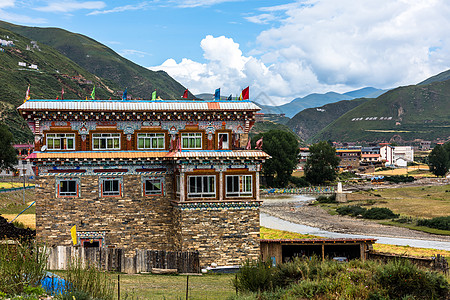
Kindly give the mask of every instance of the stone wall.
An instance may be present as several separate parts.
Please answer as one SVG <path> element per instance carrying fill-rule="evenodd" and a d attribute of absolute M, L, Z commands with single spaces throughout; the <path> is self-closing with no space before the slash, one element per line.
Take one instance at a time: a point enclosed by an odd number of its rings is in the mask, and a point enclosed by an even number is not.
<path fill-rule="evenodd" d="M 208 204 L 200 204 L 195 208 L 186 208 L 182 203 L 177 207 L 179 218 L 181 251 L 191 251 L 198 250 L 200 253 L 200 266 L 204 267 L 214 263 L 220 266 L 229 265 L 239 265 L 244 259 L 257 259 L 260 255 L 259 232 L 259 203 L 254 203 L 250 205 L 231 203 L 218 203 Z"/>
<path fill-rule="evenodd" d="M 46 243 L 50 246 L 59 245 L 71 245 L 70 229 L 75 224 L 78 231 L 106 231 L 105 245 L 112 245 L 128 250 L 143 249 L 166 250 L 175 250 L 176 244 L 172 219 L 173 219 L 173 208 L 170 202 L 173 196 L 172 175 L 166 175 L 165 180 L 166 196 L 141 196 L 141 179 L 140 175 L 123 175 L 123 197 L 99 197 L 99 176 L 80 176 L 80 197 L 56 197 L 56 184 L 55 176 L 40 176 L 37 181 L 36 196 L 36 223 L 38 239 Z"/>

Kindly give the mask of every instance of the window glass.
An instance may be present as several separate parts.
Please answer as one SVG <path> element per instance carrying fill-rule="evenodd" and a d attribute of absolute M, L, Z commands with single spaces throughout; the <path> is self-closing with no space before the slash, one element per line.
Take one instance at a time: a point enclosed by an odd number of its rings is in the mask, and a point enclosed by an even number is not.
<path fill-rule="evenodd" d="M 216 196 L 215 187 L 215 175 L 207 175 L 199 176 L 188 176 L 188 198 L 199 198 L 214 197 Z"/>
<path fill-rule="evenodd" d="M 162 179 L 149 179 L 145 180 L 145 195 L 149 195 L 162 194 Z"/>
<path fill-rule="evenodd" d="M 252 196 L 252 175 L 226 175 L 226 185 L 225 189 L 227 198 L 228 197 L 245 197 Z"/>
<path fill-rule="evenodd" d="M 120 134 L 118 133 L 105 133 L 101 134 L 99 133 L 95 133 L 92 135 L 93 141 L 93 150 L 120 150 Z"/>
<path fill-rule="evenodd" d="M 59 195 L 62 196 L 77 196 L 77 181 L 75 180 L 60 180 L 59 183 Z"/>
<path fill-rule="evenodd" d="M 163 149 L 165 148 L 164 141 L 165 137 L 164 133 L 142 133 L 138 134 L 138 149 Z"/>
<path fill-rule="evenodd" d="M 119 190 L 120 184 L 118 179 L 104 179 L 102 184 L 103 188 L 102 193 L 103 191 L 103 195 L 107 196 L 114 195 L 120 195 L 120 188 Z"/>
<path fill-rule="evenodd" d="M 181 135 L 182 143 L 181 141 L 182 148 L 187 149 L 202 149 L 202 133 L 198 132 L 200 133 L 182 133 Z"/>
<path fill-rule="evenodd" d="M 46 136 L 47 148 L 49 150 L 73 150 L 76 148 L 74 147 L 75 141 L 75 134 L 47 134 Z"/>

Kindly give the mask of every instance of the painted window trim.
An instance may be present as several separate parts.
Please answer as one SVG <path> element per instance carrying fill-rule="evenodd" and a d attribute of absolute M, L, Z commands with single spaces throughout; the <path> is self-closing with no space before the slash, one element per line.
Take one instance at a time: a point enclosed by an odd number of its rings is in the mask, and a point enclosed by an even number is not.
<path fill-rule="evenodd" d="M 198 198 L 216 198 L 217 196 L 216 179 L 216 175 L 188 175 L 187 178 L 187 198 L 191 199 Z M 189 187 L 189 183 L 191 178 L 205 178 L 203 177 L 212 178 L 213 178 L 213 182 L 212 186 L 214 187 L 214 191 L 212 192 L 207 192 L 203 191 L 196 193 L 191 193 Z M 202 184 L 202 191 L 203 189 L 203 180 L 201 180 Z M 197 196 L 192 196 L 194 195 L 199 195 Z"/>
<path fill-rule="evenodd" d="M 105 198 L 106 197 L 123 197 L 123 177 L 119 176 L 115 176 L 113 177 L 100 177 L 99 180 L 99 197 Z M 119 194 L 105 195 L 104 194 L 103 190 L 104 182 L 107 181 L 111 181 L 113 180 L 118 180 L 119 182 L 118 186 L 119 188 Z"/>
<path fill-rule="evenodd" d="M 142 195 L 146 197 L 159 196 L 164 196 L 165 194 L 165 180 L 164 176 L 142 176 L 141 179 Z M 148 180 L 159 180 L 161 183 L 161 189 L 159 193 L 151 193 L 147 194 L 146 191 L 145 187 L 147 179 Z"/>
<path fill-rule="evenodd" d="M 92 136 L 92 150 L 96 151 L 113 150 L 120 150 L 121 148 L 121 137 L 122 137 L 120 133 L 110 133 L 104 132 L 106 133 L 93 133 Z M 113 146 L 114 144 L 114 139 L 117 138 L 119 142 L 118 147 L 108 148 L 109 147 L 103 148 L 101 148 L 99 142 L 99 148 L 96 148 L 94 147 L 96 138 L 97 139 L 100 140 L 103 138 L 102 136 L 98 137 L 94 137 L 97 135 L 110 135 L 110 137 L 105 136 L 106 140 L 111 139 L 113 140 Z"/>
<path fill-rule="evenodd" d="M 164 150 L 165 148 L 166 139 L 165 138 L 165 133 L 161 132 L 148 132 L 144 133 L 138 133 L 136 138 L 137 148 L 137 149 L 142 150 Z M 146 139 L 150 139 L 150 143 L 151 145 L 154 138 L 155 139 L 157 140 L 160 139 L 162 138 L 162 147 L 153 147 L 150 145 L 150 147 L 145 147 L 145 141 Z M 139 140 L 140 138 L 144 139 L 144 147 L 139 147 Z M 157 135 L 160 135 L 158 138 Z M 154 137 L 151 136 L 154 135 Z"/>
<path fill-rule="evenodd" d="M 184 132 L 182 133 L 181 134 L 181 147 L 182 149 L 191 150 L 201 150 L 203 146 L 203 133 L 201 132 Z M 192 139 L 196 139 L 199 138 L 200 140 L 200 146 L 198 147 L 183 147 L 183 143 L 184 139 L 187 139 L 189 145 L 189 140 Z"/>
<path fill-rule="evenodd" d="M 74 133 L 46 133 L 46 146 L 48 150 L 58 151 L 63 150 L 75 150 L 76 146 L 75 147 L 76 141 L 76 137 Z M 62 143 L 61 144 L 61 140 L 66 140 L 66 142 L 65 144 L 67 145 L 67 140 L 72 139 L 73 141 L 73 147 L 71 148 L 65 148 L 65 149 L 60 147 L 59 149 L 51 148 L 49 148 L 49 140 L 53 140 L 52 141 L 60 139 L 60 146 L 65 143 Z M 57 135 L 65 135 L 62 137 L 57 137 Z M 53 135 L 56 137 L 51 137 Z M 54 141 L 53 144 L 54 146 Z"/>
<path fill-rule="evenodd" d="M 55 184 L 56 184 L 55 192 L 55 196 L 58 198 L 73 198 L 80 197 L 80 178 L 78 177 L 62 177 L 60 178 L 56 178 Z M 76 183 L 76 195 L 61 195 L 61 189 L 60 191 L 62 181 L 75 181 Z"/>
<path fill-rule="evenodd" d="M 225 175 L 225 195 L 227 198 L 240 197 L 253 197 L 253 175 L 251 174 L 234 174 L 230 175 Z M 227 178 L 230 177 L 238 177 L 239 190 L 236 192 L 228 192 L 228 182 Z M 246 177 L 250 178 L 250 191 L 244 191 L 245 179 Z"/>

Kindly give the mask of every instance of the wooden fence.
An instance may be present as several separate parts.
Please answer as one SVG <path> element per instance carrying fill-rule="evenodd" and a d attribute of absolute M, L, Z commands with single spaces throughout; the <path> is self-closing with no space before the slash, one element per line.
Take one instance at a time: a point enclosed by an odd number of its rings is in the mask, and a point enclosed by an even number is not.
<path fill-rule="evenodd" d="M 48 255 L 48 269 L 53 270 L 66 270 L 71 262 L 79 262 L 84 265 L 89 264 L 93 264 L 101 270 L 123 272 L 131 274 L 145 272 L 151 272 L 157 269 L 175 270 L 179 273 L 200 273 L 199 255 L 199 251 L 191 252 L 152 250 L 136 250 L 134 254 L 125 256 L 125 250 L 118 248 L 89 248 L 65 246 L 57 246 L 52 248 L 47 248 Z"/>

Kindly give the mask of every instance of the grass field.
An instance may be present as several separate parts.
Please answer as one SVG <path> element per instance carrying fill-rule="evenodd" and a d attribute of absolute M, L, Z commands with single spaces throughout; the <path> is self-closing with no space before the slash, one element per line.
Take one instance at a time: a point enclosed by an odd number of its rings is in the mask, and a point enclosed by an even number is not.
<path fill-rule="evenodd" d="M 419 164 L 421 165 L 409 166 L 406 168 L 398 168 L 386 170 L 380 170 L 373 172 L 373 175 L 377 176 L 381 175 L 385 176 L 402 175 L 407 175 L 417 177 L 436 177 L 429 170 L 429 169 L 428 165 L 423 164 Z"/>
<path fill-rule="evenodd" d="M 408 187 L 402 188 L 371 190 L 373 191 L 353 193 L 348 195 L 349 205 L 358 204 L 370 204 L 377 207 L 386 207 L 390 209 L 395 213 L 405 216 L 416 218 L 430 218 L 450 215 L 450 185 L 442 186 Z"/>

